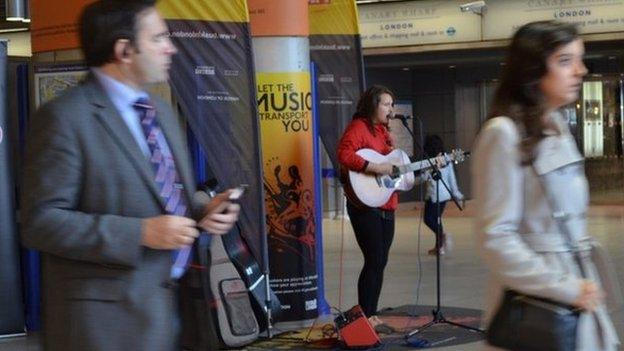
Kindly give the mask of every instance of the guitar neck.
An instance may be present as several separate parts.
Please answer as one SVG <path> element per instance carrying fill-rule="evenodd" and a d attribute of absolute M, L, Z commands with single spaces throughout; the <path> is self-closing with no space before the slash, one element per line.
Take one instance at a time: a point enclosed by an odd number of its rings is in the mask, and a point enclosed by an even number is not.
<path fill-rule="evenodd" d="M 426 159 L 414 162 L 406 165 L 400 166 L 398 167 L 399 169 L 400 174 L 404 174 L 406 173 L 418 171 L 423 169 L 430 168 L 433 163 L 435 166 L 435 162 L 436 158 L 434 157 L 432 158 Z M 451 159 L 451 157 L 449 157 L 449 155 L 445 154 L 444 156 L 448 163 Z"/>

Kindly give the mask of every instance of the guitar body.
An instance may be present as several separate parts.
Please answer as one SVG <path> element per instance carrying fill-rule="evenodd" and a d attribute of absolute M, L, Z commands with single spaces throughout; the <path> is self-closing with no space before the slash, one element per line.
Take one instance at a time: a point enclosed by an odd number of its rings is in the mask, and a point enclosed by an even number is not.
<path fill-rule="evenodd" d="M 415 178 L 412 172 L 403 174 L 395 178 L 388 176 L 381 177 L 370 174 L 349 171 L 350 184 L 359 200 L 363 203 L 370 207 L 378 207 L 384 205 L 390 198 L 394 192 L 398 190 L 405 191 L 412 189 L 415 183 Z M 355 153 L 369 162 L 378 163 L 390 163 L 397 166 L 405 165 L 410 163 L 408 155 L 400 149 L 396 149 L 387 155 L 383 155 L 371 149 L 361 149 Z"/>
<path fill-rule="evenodd" d="M 397 166 L 398 174 L 393 176 L 387 175 L 382 176 L 349 171 L 349 177 L 352 189 L 355 194 L 361 202 L 370 207 L 378 207 L 386 203 L 391 197 L 393 192 L 398 190 L 403 191 L 409 190 L 415 185 L 415 180 L 413 172 L 429 168 L 437 162 L 447 163 L 452 162 L 456 164 L 465 160 L 471 154 L 460 149 L 452 150 L 451 154 L 446 154 L 433 158 L 418 161 L 411 163 L 406 153 L 401 150 L 397 149 L 386 155 L 382 155 L 375 151 L 370 149 L 361 149 L 355 153 L 369 162 L 378 163 L 388 163 Z M 443 161 L 437 161 L 438 157 L 442 157 Z"/>

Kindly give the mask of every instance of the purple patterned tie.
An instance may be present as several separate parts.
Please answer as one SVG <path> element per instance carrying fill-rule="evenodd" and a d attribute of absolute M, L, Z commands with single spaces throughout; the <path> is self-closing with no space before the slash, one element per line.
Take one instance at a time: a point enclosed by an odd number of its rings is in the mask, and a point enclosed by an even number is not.
<path fill-rule="evenodd" d="M 162 200 L 165 205 L 165 209 L 168 214 L 180 216 L 186 216 L 188 207 L 186 199 L 183 193 L 184 190 L 171 153 L 164 135 L 160 127 L 156 118 L 156 111 L 148 99 L 142 97 L 132 105 L 139 114 L 142 130 L 146 138 L 151 155 L 150 159 L 150 163 L 154 171 L 155 181 Z M 173 250 L 173 258 L 172 277 L 178 278 L 184 273 L 190 254 L 190 247 L 187 246 L 179 250 Z"/>

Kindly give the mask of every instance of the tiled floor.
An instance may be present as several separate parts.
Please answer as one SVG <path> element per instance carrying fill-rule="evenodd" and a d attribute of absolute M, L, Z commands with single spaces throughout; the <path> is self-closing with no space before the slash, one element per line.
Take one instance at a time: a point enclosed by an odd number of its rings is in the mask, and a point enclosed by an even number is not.
<path fill-rule="evenodd" d="M 389 307 L 407 304 L 435 304 L 435 258 L 427 255 L 427 251 L 434 245 L 433 234 L 421 223 L 420 209 L 414 209 L 413 203 L 403 207 L 398 216 L 395 238 L 391 251 L 380 301 L 380 307 Z M 454 247 L 453 252 L 443 258 L 441 286 L 442 296 L 442 306 L 456 306 L 482 309 L 484 302 L 484 282 L 488 271 L 481 261 L 476 249 L 472 228 L 473 209 L 469 203 L 465 211 L 461 213 L 449 204 L 444 219 L 445 230 L 453 233 Z M 354 239 L 349 221 L 327 219 L 324 223 L 325 287 L 328 303 L 345 309 L 356 303 L 357 299 L 355 287 L 362 262 L 361 254 Z M 616 266 L 621 267 L 624 263 L 624 206 L 593 206 L 590 211 L 589 229 L 597 239 L 606 246 Z M 468 351 L 481 349 L 481 342 L 453 347 L 439 348 L 439 350 L 456 350 Z M 614 318 L 620 336 L 624 341 L 624 311 L 620 311 Z M 624 288 L 624 270 L 616 269 L 621 283 Z M 342 252 L 342 274 L 340 269 L 342 242 L 344 246 Z M 342 293 L 339 292 L 342 281 Z"/>
<path fill-rule="evenodd" d="M 420 221 L 420 212 L 411 204 L 403 205 L 398 215 L 395 239 L 392 247 L 379 307 L 390 307 L 408 304 L 435 304 L 435 259 L 425 254 L 433 245 L 433 236 Z M 447 231 L 453 233 L 454 247 L 452 253 L 444 257 L 442 267 L 442 306 L 453 306 L 475 308 L 483 308 L 484 282 L 487 272 L 477 253 L 472 232 L 472 207 L 468 205 L 467 210 L 461 214 L 450 205 L 444 223 Z M 325 288 L 327 301 L 332 305 L 341 308 L 348 308 L 356 303 L 356 283 L 362 259 L 354 239 L 348 220 L 334 219 L 325 219 L 324 224 Z M 590 211 L 589 229 L 608 249 L 617 267 L 624 265 L 624 206 L 593 206 Z M 0 351 L 39 351 L 33 338 L 20 338 L 11 340 L 0 340 Z M 439 348 L 439 350 L 471 351 L 481 349 L 480 342 L 456 347 Z M 624 312 L 620 311 L 614 318 L 620 335 L 624 340 Z M 624 287 L 624 269 L 617 269 L 620 281 Z"/>

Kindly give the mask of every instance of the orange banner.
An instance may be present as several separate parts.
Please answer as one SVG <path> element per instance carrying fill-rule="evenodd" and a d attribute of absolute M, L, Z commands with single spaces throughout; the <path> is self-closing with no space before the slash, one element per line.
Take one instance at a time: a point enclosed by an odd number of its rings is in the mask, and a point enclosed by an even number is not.
<path fill-rule="evenodd" d="M 31 0 L 30 4 L 31 10 L 31 28 L 32 52 L 34 53 L 59 50 L 74 49 L 79 47 L 79 41 L 77 24 L 79 14 L 84 6 L 95 0 L 63 0 L 62 5 L 55 1 L 45 0 Z"/>
<path fill-rule="evenodd" d="M 309 32 L 308 5 L 308 0 L 248 0 L 252 36 L 308 36 Z"/>

